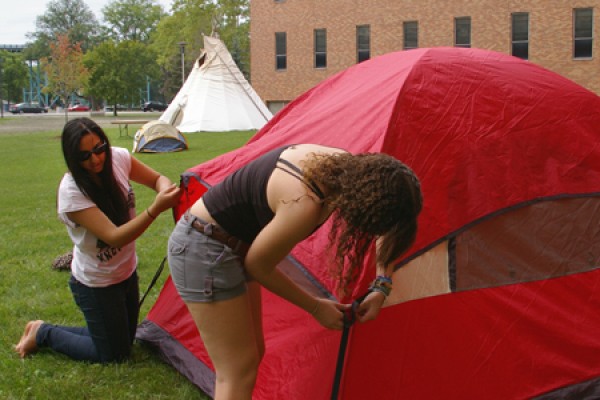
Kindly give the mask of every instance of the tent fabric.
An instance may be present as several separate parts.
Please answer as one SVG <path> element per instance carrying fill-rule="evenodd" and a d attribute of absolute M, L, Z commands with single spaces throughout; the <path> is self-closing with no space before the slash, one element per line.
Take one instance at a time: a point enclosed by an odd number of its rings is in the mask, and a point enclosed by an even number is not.
<path fill-rule="evenodd" d="M 170 152 L 186 150 L 188 147 L 187 141 L 184 135 L 171 125 L 159 120 L 157 121 L 151 121 L 143 125 L 135 134 L 134 139 L 132 152 L 146 152 L 151 153 Z"/>
<path fill-rule="evenodd" d="M 194 64 L 193 68 L 180 90 L 160 118 L 161 121 L 172 124 L 182 132 L 187 133 L 204 131 L 221 132 L 237 130 L 259 130 L 272 117 L 271 113 L 245 78 L 235 63 L 223 42 L 214 37 L 204 36 L 204 49 Z"/>
<path fill-rule="evenodd" d="M 346 362 L 345 377 L 341 399 L 356 400 L 369 398 L 412 399 L 525 399 L 600 376 L 600 341 L 597 337 L 600 321 L 596 315 L 600 302 L 597 288 L 600 283 L 600 270 L 555 279 L 442 295 L 404 303 L 400 306 L 384 308 L 378 319 L 353 330 Z M 585 399 L 574 394 L 563 399 Z M 377 388 L 377 396 L 373 398 L 373 387 Z"/>
<path fill-rule="evenodd" d="M 339 398 L 499 399 L 530 398 L 570 387 L 572 398 L 584 398 L 585 384 L 600 376 L 596 362 L 600 348 L 598 304 L 600 219 L 600 98 L 577 84 L 534 64 L 504 54 L 477 49 L 433 48 L 392 53 L 363 62 L 327 79 L 286 106 L 243 147 L 187 170 L 181 185 L 187 190 L 174 214 L 178 218 L 205 190 L 245 163 L 280 145 L 305 142 L 341 147 L 353 152 L 385 152 L 409 164 L 421 179 L 424 201 L 416 242 L 397 263 L 393 292 L 376 321 L 352 326 Z M 266 291 L 263 303 L 267 353 L 260 368 L 254 399 L 329 399 L 340 333 L 324 330 L 309 315 Z M 210 368 L 210 364 L 191 319 L 168 281 L 144 323 L 160 326 Z M 295 247 L 287 260 L 325 296 L 334 296 L 337 287 L 326 272 L 329 224 Z M 366 268 L 343 301 L 349 301 L 362 295 L 373 278 L 374 268 Z M 372 251 L 364 262 L 368 266 L 375 265 Z M 157 344 L 150 336 L 142 340 Z"/>

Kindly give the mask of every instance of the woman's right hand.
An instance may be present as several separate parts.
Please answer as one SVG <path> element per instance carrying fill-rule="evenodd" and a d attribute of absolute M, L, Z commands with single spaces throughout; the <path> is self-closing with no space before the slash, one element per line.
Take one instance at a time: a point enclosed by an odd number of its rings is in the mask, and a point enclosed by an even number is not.
<path fill-rule="evenodd" d="M 181 189 L 174 183 L 159 192 L 158 192 L 152 205 L 152 210 L 156 213 L 155 215 L 159 214 L 168 209 L 175 207 L 178 203 L 181 193 Z"/>
<path fill-rule="evenodd" d="M 341 304 L 328 299 L 318 298 L 318 304 L 315 308 L 315 310 L 312 314 L 319 323 L 327 329 L 342 330 L 344 326 L 344 312 L 352 306 L 350 305 Z"/>

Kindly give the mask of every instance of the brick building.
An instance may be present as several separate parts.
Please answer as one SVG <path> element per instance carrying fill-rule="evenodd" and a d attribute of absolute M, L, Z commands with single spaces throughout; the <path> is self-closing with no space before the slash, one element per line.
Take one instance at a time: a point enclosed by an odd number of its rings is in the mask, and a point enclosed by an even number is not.
<path fill-rule="evenodd" d="M 421 0 L 251 0 L 251 79 L 253 87 L 273 112 L 278 111 L 283 105 L 326 78 L 360 61 L 390 52 L 419 47 L 453 46 L 482 48 L 511 54 L 528 60 L 560 74 L 600 94 L 600 49 L 595 37 L 595 20 L 599 18 L 600 0 L 523 0 L 519 1 L 475 0 L 451 0 L 443 1 Z"/>

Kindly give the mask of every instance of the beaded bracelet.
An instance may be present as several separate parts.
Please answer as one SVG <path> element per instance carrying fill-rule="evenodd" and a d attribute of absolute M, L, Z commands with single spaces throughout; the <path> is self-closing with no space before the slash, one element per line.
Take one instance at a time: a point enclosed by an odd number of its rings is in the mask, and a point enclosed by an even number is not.
<path fill-rule="evenodd" d="M 389 283 L 391 286 L 392 282 L 392 279 L 389 277 L 381 275 L 378 275 L 376 278 L 376 280 L 378 280 Z"/>
<path fill-rule="evenodd" d="M 392 282 L 391 278 L 384 276 L 377 276 L 369 288 L 369 292 L 381 292 L 386 297 L 388 297 L 392 289 Z"/>

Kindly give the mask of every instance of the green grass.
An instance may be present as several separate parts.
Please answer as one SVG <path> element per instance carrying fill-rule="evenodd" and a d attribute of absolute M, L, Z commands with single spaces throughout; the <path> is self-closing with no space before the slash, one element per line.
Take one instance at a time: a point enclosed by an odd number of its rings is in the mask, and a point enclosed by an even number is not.
<path fill-rule="evenodd" d="M 13 350 L 13 345 L 19 340 L 26 322 L 33 319 L 41 319 L 53 323 L 72 325 L 84 325 L 83 317 L 72 299 L 67 283 L 69 274 L 52 270 L 51 265 L 54 258 L 70 250 L 71 244 L 65 228 L 56 217 L 56 189 L 65 169 L 57 132 L 0 135 L 0 335 L 0 399 L 208 399 L 205 395 L 171 367 L 162 362 L 154 352 L 140 345 L 135 345 L 132 359 L 124 364 L 102 366 L 73 361 L 66 357 L 45 349 L 22 361 Z M 177 183 L 183 171 L 204 161 L 243 145 L 255 132 L 187 134 L 190 149 L 184 152 L 160 154 L 138 154 L 136 157 Z M 145 291 L 166 251 L 166 242 L 174 224 L 170 212 L 162 214 L 137 242 L 139 259 L 140 291 Z M 156 299 L 168 273 L 167 268 L 146 299 L 141 311 L 141 319 L 145 317 Z M 151 203 L 155 192 L 135 184 L 138 213 Z M 112 145 L 131 149 L 132 139 L 119 136 L 117 127 L 106 130 Z"/>

